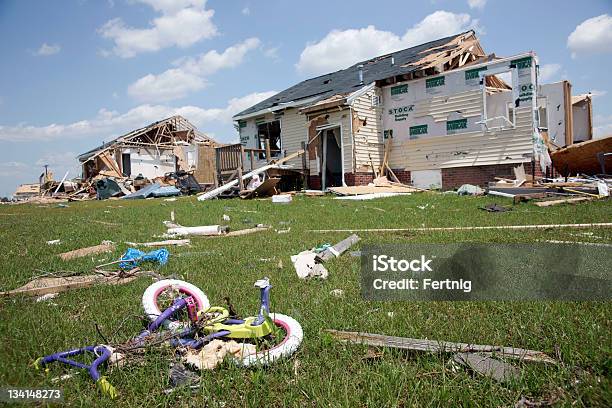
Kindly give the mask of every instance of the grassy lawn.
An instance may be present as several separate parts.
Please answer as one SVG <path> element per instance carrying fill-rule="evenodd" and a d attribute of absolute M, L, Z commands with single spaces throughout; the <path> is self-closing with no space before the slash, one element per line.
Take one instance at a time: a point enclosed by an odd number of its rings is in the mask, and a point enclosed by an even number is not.
<path fill-rule="evenodd" d="M 173 355 L 170 349 L 152 349 L 145 355 L 145 363 L 134 363 L 105 375 L 121 394 L 115 402 L 102 399 L 88 375 L 81 375 L 58 384 L 70 405 L 169 406 L 454 406 L 458 405 L 492 407 L 513 406 L 523 395 L 533 400 L 558 398 L 561 406 L 612 406 L 612 314 L 609 302 L 373 302 L 362 300 L 359 285 L 359 259 L 347 254 L 326 264 L 331 276 L 325 281 L 303 281 L 297 278 L 289 256 L 325 242 L 334 243 L 346 237 L 348 233 L 311 233 L 308 229 L 410 227 L 612 222 L 611 200 L 545 208 L 523 203 L 507 213 L 488 213 L 477 208 L 488 203 L 509 204 L 510 200 L 490 197 L 477 198 L 425 193 L 355 203 L 325 198 L 295 197 L 291 205 L 273 205 L 270 200 L 217 200 L 199 203 L 193 196 L 174 201 L 154 200 L 69 203 L 69 208 L 31 205 L 0 206 L 0 290 L 17 288 L 42 271 L 76 271 L 88 275 L 95 264 L 116 260 L 127 247 L 124 241 L 145 242 L 166 230 L 162 224 L 174 209 L 178 223 L 189 226 L 223 223 L 222 214 L 231 215 L 230 228 L 243 229 L 258 223 L 272 224 L 273 230 L 245 236 L 206 239 L 192 237 L 192 247 L 170 248 L 170 262 L 157 271 L 163 275 L 173 275 L 199 286 L 216 306 L 228 295 L 240 315 L 256 314 L 259 294 L 252 284 L 265 275 L 272 281 L 272 310 L 292 316 L 301 323 L 306 337 L 299 351 L 291 358 L 266 369 L 240 369 L 227 364 L 214 371 L 202 373 L 202 386 L 195 395 L 182 391 L 166 396 L 168 367 Z M 141 331 L 141 295 L 153 279 L 145 276 L 124 286 L 102 286 L 66 292 L 49 302 L 36 303 L 32 298 L 0 299 L 0 386 L 51 387 L 50 379 L 64 372 L 61 366 L 52 366 L 48 377 L 28 366 L 35 358 L 74 347 L 102 343 L 93 323 L 113 342 L 123 342 Z M 328 328 L 472 343 L 506 345 L 543 351 L 562 360 L 562 365 L 522 364 L 523 375 L 518 382 L 503 385 L 452 366 L 452 356 L 409 353 L 387 349 L 379 359 L 365 359 L 367 347 L 336 343 L 322 331 Z M 568 229 L 532 231 L 495 230 L 491 231 L 423 232 L 394 234 L 362 233 L 360 245 L 380 243 L 529 242 L 552 240 L 612 243 L 612 229 Z M 63 262 L 57 253 L 96 244 L 108 239 L 118 243 L 117 252 Z M 330 296 L 331 289 L 344 289 L 344 298 Z M 46 240 L 61 239 L 61 245 L 48 246 Z M 277 234 L 274 229 L 290 228 L 290 233 Z"/>

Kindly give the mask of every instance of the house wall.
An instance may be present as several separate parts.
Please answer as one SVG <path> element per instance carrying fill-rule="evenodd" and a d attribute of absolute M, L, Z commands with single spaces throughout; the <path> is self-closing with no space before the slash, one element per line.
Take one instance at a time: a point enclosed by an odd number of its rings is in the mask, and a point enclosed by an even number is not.
<path fill-rule="evenodd" d="M 573 139 L 574 143 L 582 141 L 590 140 L 591 136 L 591 121 L 589 107 L 589 102 L 584 101 L 575 104 L 572 106 L 573 114 Z"/>
<path fill-rule="evenodd" d="M 136 148 L 124 149 L 123 148 L 122 153 L 130 153 L 131 171 L 132 178 L 140 174 L 147 178 L 153 178 L 162 176 L 166 173 L 175 171 L 175 157 L 172 150 L 160 150 L 158 155 L 157 149 Z"/>
<path fill-rule="evenodd" d="M 375 166 L 379 166 L 383 160 L 384 150 L 384 142 L 382 130 L 382 106 L 372 106 L 372 98 L 381 95 L 380 87 L 374 89 L 355 99 L 352 105 L 353 118 L 354 161 L 351 167 L 358 171 L 367 171 L 371 173 L 370 156 Z"/>
<path fill-rule="evenodd" d="M 389 85 L 382 88 L 383 102 L 382 126 L 385 132 L 393 131 L 393 140 L 390 161 L 391 168 L 408 172 L 476 166 L 504 165 L 514 163 L 530 162 L 533 155 L 534 105 L 536 76 L 534 60 L 532 56 L 513 60 L 502 60 L 483 66 L 451 71 L 442 75 Z M 502 123 L 489 121 L 488 131 L 481 122 L 485 117 L 484 91 L 480 78 L 483 74 L 490 74 L 501 71 L 510 71 L 512 92 L 487 97 L 490 102 L 497 101 L 490 113 L 501 111 L 504 102 L 519 100 L 519 106 L 515 108 L 515 127 L 507 125 L 505 129 L 494 128 Z"/>
<path fill-rule="evenodd" d="M 245 148 L 259 148 L 257 138 L 257 124 L 278 119 L 281 124 L 281 150 L 288 155 L 302 148 L 301 143 L 307 141 L 307 124 L 305 115 L 299 113 L 298 108 L 290 108 L 283 111 L 282 114 L 275 115 L 271 113 L 257 117 L 239 121 L 239 133 L 240 141 Z M 302 157 L 297 157 L 285 163 L 285 164 L 294 166 L 297 170 L 302 168 Z M 256 160 L 254 166 L 255 168 L 265 165 L 266 160 Z M 245 168 L 250 169 L 249 157 L 245 157 Z"/>
<path fill-rule="evenodd" d="M 540 85 L 538 91 L 538 96 L 546 98 L 547 114 L 548 136 L 549 140 L 555 145 L 559 147 L 565 146 L 566 134 L 565 136 L 566 122 L 566 117 L 564 97 L 564 84 L 562 80 L 561 82 Z"/>

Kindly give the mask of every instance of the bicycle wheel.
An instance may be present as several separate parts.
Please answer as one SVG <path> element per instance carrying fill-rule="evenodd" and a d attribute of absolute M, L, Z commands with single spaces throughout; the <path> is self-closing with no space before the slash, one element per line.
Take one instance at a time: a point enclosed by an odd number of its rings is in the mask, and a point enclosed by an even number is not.
<path fill-rule="evenodd" d="M 149 286 L 145 291 L 142 298 L 142 303 L 144 311 L 148 318 L 153 322 L 162 312 L 158 304 L 158 301 L 161 294 L 169 290 L 174 290 L 184 295 L 193 297 L 199 310 L 204 310 L 208 309 L 210 305 L 207 296 L 196 286 L 185 281 L 172 279 L 164 279 L 156 282 Z M 162 323 L 162 327 L 172 330 L 178 330 L 186 325 L 178 321 L 171 321 L 167 319 Z"/>
<path fill-rule="evenodd" d="M 264 365 L 268 365 L 279 359 L 291 356 L 299 347 L 303 340 L 303 331 L 301 325 L 294 319 L 288 316 L 278 313 L 269 313 L 275 325 L 285 331 L 285 336 L 282 342 L 272 348 L 258 352 L 236 360 L 237 364 L 246 367 L 259 364 Z"/>

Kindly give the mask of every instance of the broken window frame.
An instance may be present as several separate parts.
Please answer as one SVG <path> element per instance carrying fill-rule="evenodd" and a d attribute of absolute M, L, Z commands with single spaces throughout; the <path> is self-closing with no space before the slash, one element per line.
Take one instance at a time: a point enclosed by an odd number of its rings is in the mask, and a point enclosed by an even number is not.
<path fill-rule="evenodd" d="M 271 154 L 271 158 L 277 158 L 281 157 L 282 149 L 282 118 L 276 118 L 271 120 L 267 120 L 256 124 L 257 132 L 257 143 L 258 149 L 265 151 L 265 144 L 263 141 L 266 137 L 262 138 L 260 132 L 260 126 L 266 125 L 267 129 L 267 138 L 270 145 Z M 270 142 L 270 132 L 269 125 L 275 122 L 279 122 L 278 148 L 274 148 Z M 265 158 L 266 160 L 270 160 L 270 158 L 266 158 L 265 157 L 265 153 L 260 153 L 258 157 L 262 160 Z"/>
<path fill-rule="evenodd" d="M 537 96 L 536 99 L 536 121 L 538 129 L 542 131 L 548 131 L 549 118 L 548 115 L 548 101 L 546 96 Z M 544 117 L 544 124 L 542 121 L 542 117 Z M 544 115 L 541 115 L 543 111 Z"/>
<path fill-rule="evenodd" d="M 475 124 L 480 124 L 485 132 L 516 129 L 516 110 L 513 105 L 514 101 L 518 98 L 516 91 L 518 80 L 516 69 L 508 67 L 500 67 L 498 68 L 490 69 L 479 72 L 480 84 L 482 96 L 483 108 L 481 118 L 482 119 Z M 506 116 L 499 116 L 491 118 L 487 118 L 487 94 L 486 77 L 503 74 L 509 72 L 510 72 L 512 80 L 511 88 L 510 92 L 512 92 L 512 101 L 506 104 Z M 505 125 L 489 127 L 488 122 L 499 119 L 503 119 L 508 126 Z M 510 120 L 510 113 L 512 114 L 512 118 Z"/>

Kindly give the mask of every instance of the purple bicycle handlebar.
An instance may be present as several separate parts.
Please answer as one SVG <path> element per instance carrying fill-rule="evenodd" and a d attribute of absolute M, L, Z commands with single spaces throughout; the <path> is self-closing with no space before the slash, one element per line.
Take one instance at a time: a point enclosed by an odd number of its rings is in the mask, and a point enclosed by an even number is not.
<path fill-rule="evenodd" d="M 40 361 L 41 366 L 57 361 L 72 366 L 79 368 L 87 369 L 90 375 L 94 381 L 97 381 L 101 376 L 98 371 L 98 367 L 109 359 L 111 355 L 111 351 L 106 347 L 102 345 L 96 346 L 88 346 L 81 348 L 53 354 L 43 357 Z M 85 353 L 90 352 L 98 357 L 89 365 L 66 358 Z M 97 354 L 101 351 L 100 355 Z"/>

